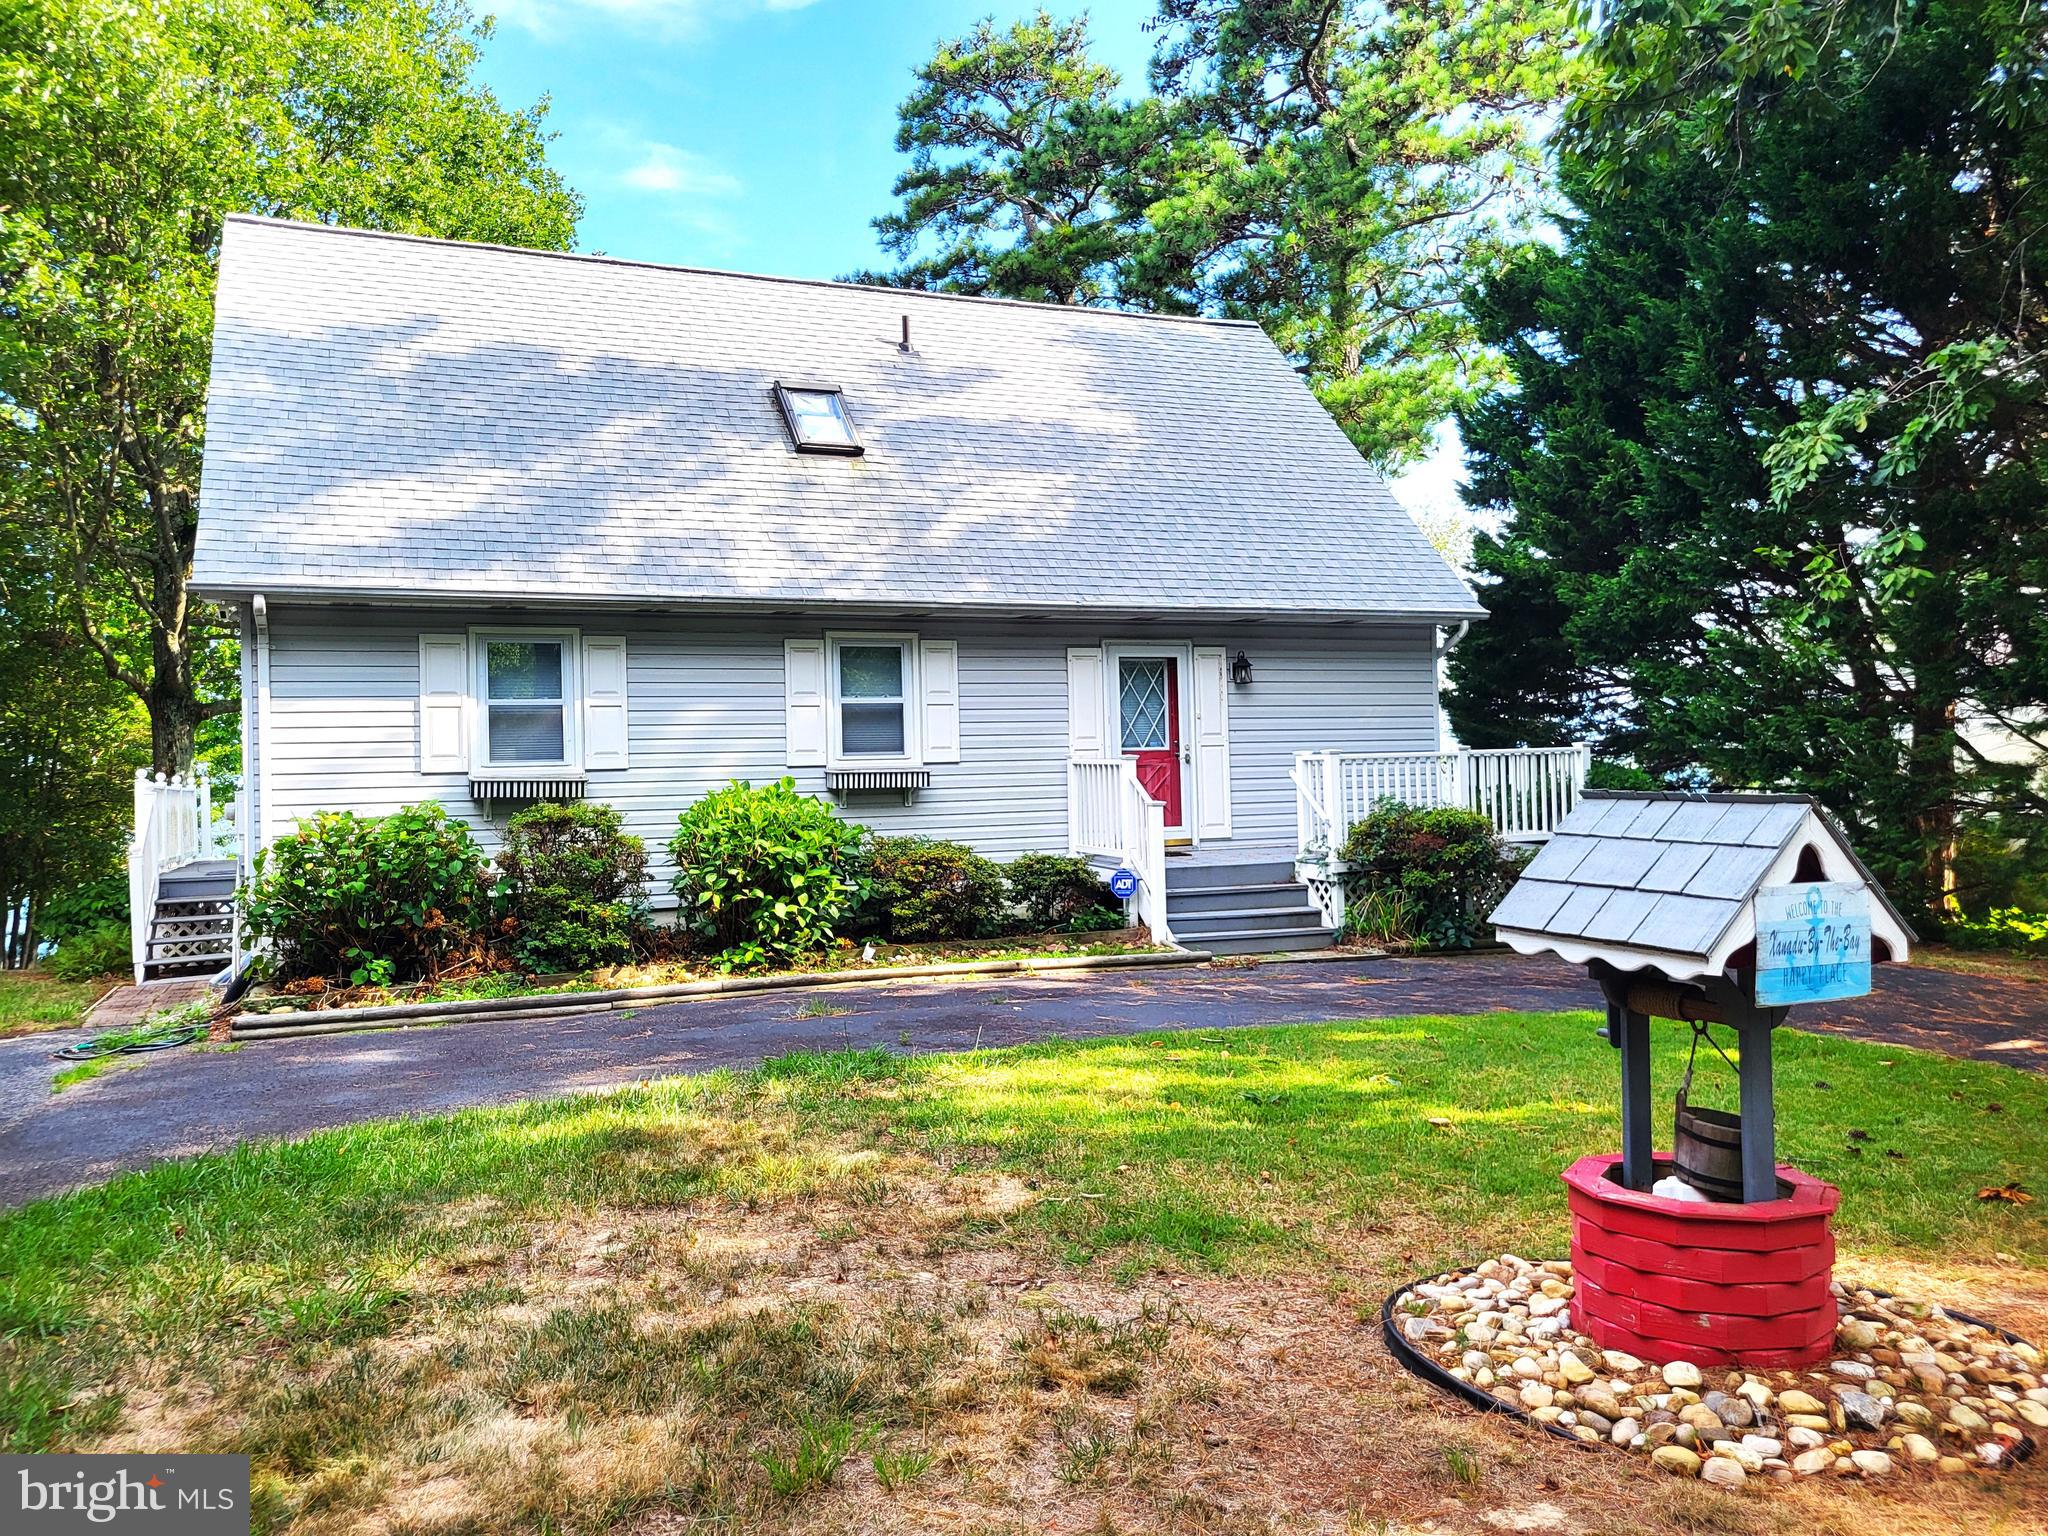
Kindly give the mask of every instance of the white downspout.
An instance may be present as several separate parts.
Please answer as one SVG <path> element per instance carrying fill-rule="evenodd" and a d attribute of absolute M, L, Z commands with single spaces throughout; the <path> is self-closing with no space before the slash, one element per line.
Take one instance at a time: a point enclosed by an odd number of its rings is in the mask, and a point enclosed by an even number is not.
<path fill-rule="evenodd" d="M 1471 620 L 1461 621 L 1447 636 L 1440 625 L 1437 630 L 1438 639 L 1434 649 L 1433 675 L 1437 692 L 1436 707 L 1440 753 L 1451 750 L 1446 712 L 1442 705 L 1441 694 L 1448 682 L 1446 665 L 1449 655 L 1455 651 L 1470 630 Z"/>
<path fill-rule="evenodd" d="M 256 790 L 257 802 L 253 831 L 255 842 L 250 854 L 252 869 L 255 851 L 269 847 L 272 818 L 271 771 L 272 748 L 270 635 L 266 598 L 260 593 L 252 595 L 251 609 L 255 633 L 255 669 L 256 691 L 255 712 L 257 756 Z"/>

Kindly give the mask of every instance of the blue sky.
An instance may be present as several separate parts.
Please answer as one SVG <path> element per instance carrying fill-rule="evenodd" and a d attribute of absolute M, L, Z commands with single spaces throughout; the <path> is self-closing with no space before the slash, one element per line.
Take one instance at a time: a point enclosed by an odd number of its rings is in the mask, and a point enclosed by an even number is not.
<path fill-rule="evenodd" d="M 634 258 L 810 277 L 830 277 L 885 262 L 868 221 L 892 205 L 890 189 L 904 162 L 893 146 L 896 107 L 909 90 L 911 73 L 942 37 L 957 36 L 991 12 L 1006 23 L 1035 0 L 581 0 L 477 0 L 479 9 L 496 11 L 499 32 L 482 57 L 482 75 L 510 105 L 552 96 L 553 159 L 588 201 L 578 246 Z M 1141 28 L 1152 12 L 1151 0 L 1097 0 L 1089 8 L 1100 55 L 1139 87 L 1150 45 Z"/>
<path fill-rule="evenodd" d="M 497 34 L 484 50 L 479 72 L 509 105 L 551 96 L 552 160 L 587 200 L 577 248 L 644 260 L 824 279 L 887 263 L 869 221 L 894 204 L 889 190 L 905 162 L 893 147 L 897 106 L 910 89 L 911 73 L 941 38 L 957 36 L 988 14 L 1004 24 L 1034 8 L 1039 0 L 476 0 L 477 8 L 497 15 Z M 1154 0 L 1095 0 L 1087 5 L 1096 57 L 1117 70 L 1133 93 L 1143 88 Z M 1415 511 L 1455 506 L 1456 457 L 1447 450 L 1397 483 L 1396 492 Z M 1080 8 L 1053 2 L 1056 16 Z"/>

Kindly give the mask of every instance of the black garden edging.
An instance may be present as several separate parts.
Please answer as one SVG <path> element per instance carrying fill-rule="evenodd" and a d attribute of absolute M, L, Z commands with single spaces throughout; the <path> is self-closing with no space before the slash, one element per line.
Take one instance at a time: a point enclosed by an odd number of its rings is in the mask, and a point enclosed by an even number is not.
<path fill-rule="evenodd" d="M 1441 1283 L 1452 1271 L 1421 1277 L 1390 1292 L 1381 1305 L 1381 1334 L 1388 1350 L 1405 1369 L 1427 1383 L 1453 1395 L 1481 1412 L 1502 1414 L 1542 1430 L 1574 1447 L 1595 1451 L 1617 1449 L 1610 1441 L 1584 1441 L 1556 1424 L 1534 1420 L 1529 1411 L 1454 1376 L 1445 1367 L 1410 1343 L 1401 1333 L 1394 1315 L 1395 1298 L 1423 1284 Z M 2009 1343 L 2029 1343 L 2022 1335 L 1996 1324 L 1952 1308 L 1943 1307 L 1948 1316 L 1967 1325 L 1985 1328 Z M 2031 1459 L 2038 1447 L 2034 1437 L 2027 1436 L 2016 1444 L 2003 1470 Z M 1891 1300 L 1896 1294 L 1865 1287 L 1873 1295 Z"/>
<path fill-rule="evenodd" d="M 1594 1445 L 1571 1434 L 1568 1428 L 1531 1419 L 1529 1412 L 1451 1374 L 1447 1369 L 1411 1344 L 1401 1333 L 1393 1314 L 1396 1298 L 1422 1284 L 1441 1282 L 1443 1274 L 1423 1277 L 1395 1289 L 1384 1300 L 1381 1313 L 1382 1336 L 1389 1351 L 1404 1368 L 1427 1383 L 1448 1392 L 1482 1412 L 1502 1414 L 1534 1426 L 1575 1447 L 1589 1448 Z"/>

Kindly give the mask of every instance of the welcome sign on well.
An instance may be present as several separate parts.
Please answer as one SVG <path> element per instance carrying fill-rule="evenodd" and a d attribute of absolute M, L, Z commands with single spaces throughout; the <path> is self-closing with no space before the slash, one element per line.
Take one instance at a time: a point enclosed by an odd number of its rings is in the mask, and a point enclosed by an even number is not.
<path fill-rule="evenodd" d="M 1756 940 L 1755 1002 L 1764 1006 L 1781 1006 L 1861 996 L 1871 992 L 1872 950 L 1869 893 L 1862 883 L 1810 882 L 1761 888 L 1755 898 Z"/>

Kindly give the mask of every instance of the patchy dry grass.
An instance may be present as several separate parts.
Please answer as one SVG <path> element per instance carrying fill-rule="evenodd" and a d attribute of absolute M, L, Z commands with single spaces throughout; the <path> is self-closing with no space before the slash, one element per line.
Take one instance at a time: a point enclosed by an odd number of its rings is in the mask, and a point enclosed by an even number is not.
<path fill-rule="evenodd" d="M 71 1027 L 79 1023 L 88 1009 L 117 982 L 109 977 L 87 982 L 62 982 L 40 970 L 0 970 L 0 1034 L 14 1034 Z"/>
<path fill-rule="evenodd" d="M 306 1533 L 691 1532 L 992 1532 L 1551 1531 L 1749 1536 L 2042 1531 L 2048 1481 L 2035 1467 L 2001 1480 L 1721 1493 L 1469 1413 L 1395 1367 L 1377 1340 L 1378 1301 L 1400 1280 L 1505 1246 L 1561 1252 L 1565 1227 L 1555 1173 L 1569 1151 L 1611 1140 L 1610 1060 L 1585 1018 L 1500 1017 L 1135 1039 L 908 1062 L 876 1053 L 782 1059 L 753 1075 L 663 1082 L 609 1095 L 359 1128 L 160 1168 L 0 1219 L 0 1420 L 11 1448 L 247 1450 L 258 1468 L 257 1529 Z M 1811 1124 L 1790 1153 L 1846 1186 L 1844 1274 L 1950 1299 L 2048 1337 L 2048 1251 L 2038 1207 L 1979 1207 L 1973 1189 L 2039 1157 L 2048 1085 L 2009 1071 L 1796 1036 L 1780 1059 L 1788 1099 Z M 1873 1121 L 1877 1147 L 1852 1153 L 1809 1095 Z"/>
<path fill-rule="evenodd" d="M 2013 982 L 2048 984 L 2048 955 L 2024 954 L 2007 950 L 1962 950 L 1943 945 L 1923 945 L 1912 953 L 1912 964 L 1955 973 L 1983 976 Z"/>

